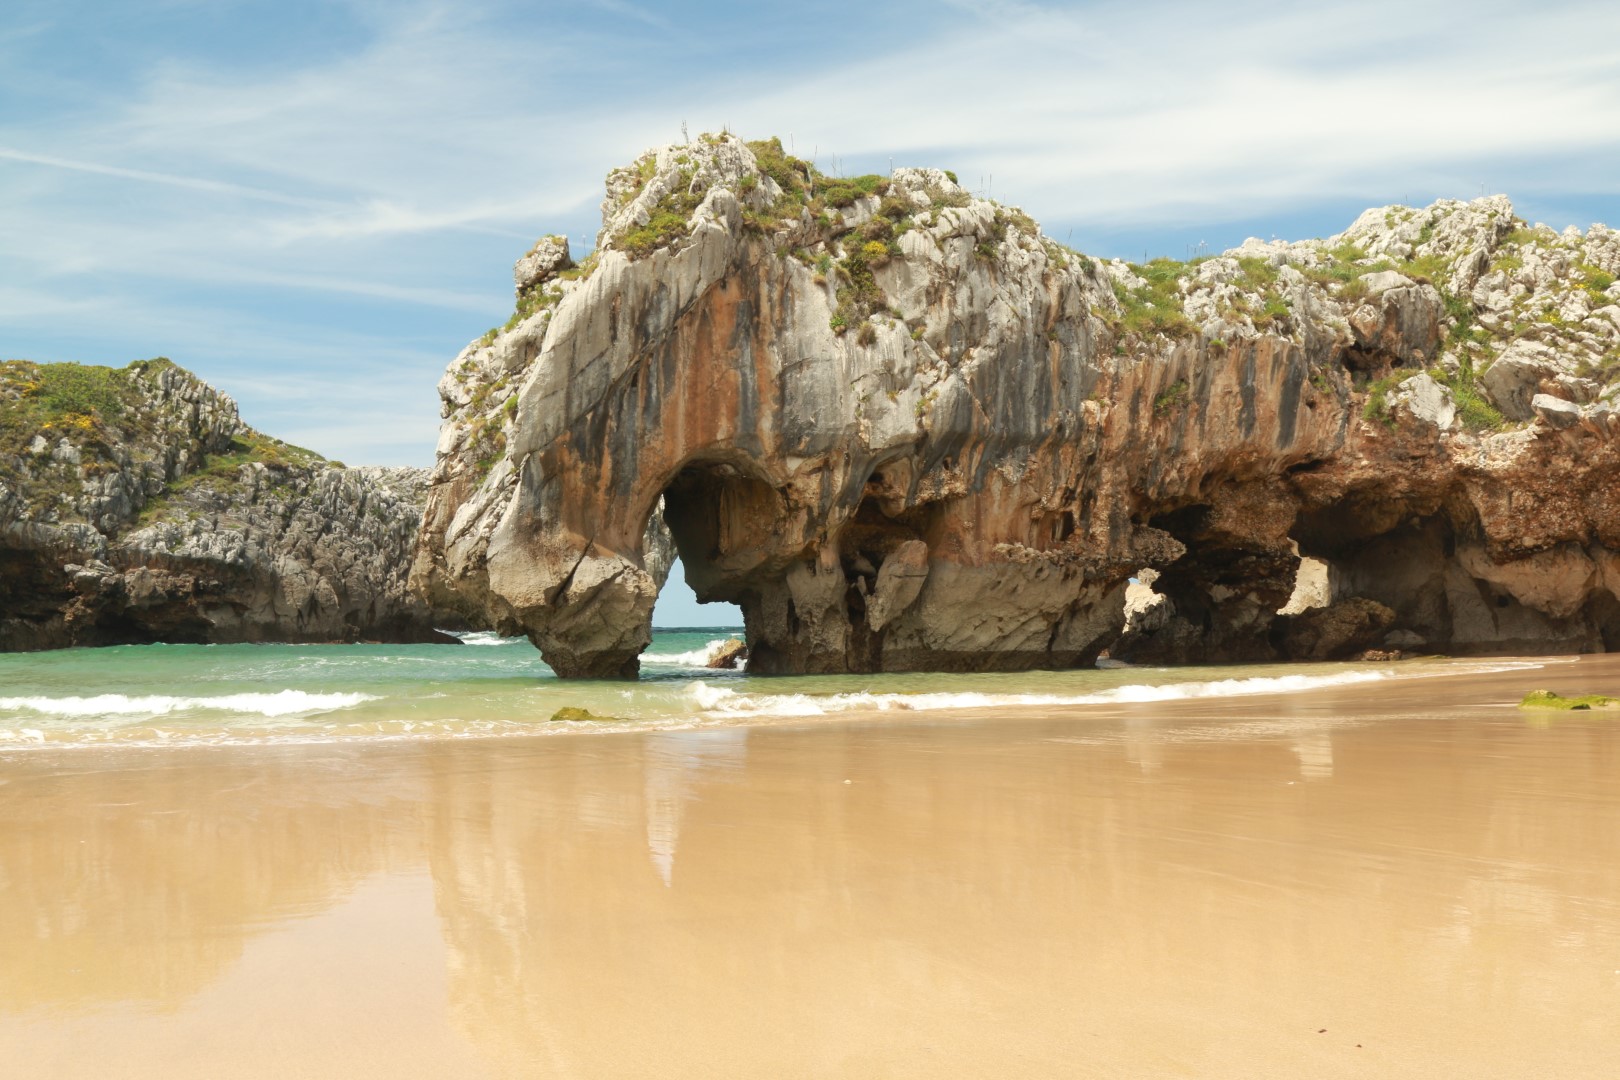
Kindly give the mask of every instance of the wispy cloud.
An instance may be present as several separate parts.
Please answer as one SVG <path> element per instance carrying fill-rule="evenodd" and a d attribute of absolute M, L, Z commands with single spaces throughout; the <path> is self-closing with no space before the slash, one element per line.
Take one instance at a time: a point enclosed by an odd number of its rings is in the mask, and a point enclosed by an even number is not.
<path fill-rule="evenodd" d="M 632 19 L 662 31 L 672 31 L 676 28 L 668 19 L 639 5 L 622 0 L 587 0 L 588 5 L 609 13 Z"/>
<path fill-rule="evenodd" d="M 54 354 L 92 342 L 100 355 L 146 356 L 164 333 L 220 373 L 238 349 L 247 398 L 271 402 L 259 373 L 278 354 L 347 407 L 354 431 L 381 432 L 398 400 L 366 394 L 341 376 L 344 355 L 386 365 L 431 414 L 438 368 L 509 305 L 508 265 L 540 231 L 593 235 L 603 173 L 648 146 L 726 124 L 749 135 L 793 134 L 797 151 L 859 170 L 938 163 L 1054 225 L 1093 235 L 1164 226 L 1309 215 L 1310 208 L 1474 192 L 1483 183 L 1581 213 L 1578 193 L 1620 193 L 1620 10 L 1611 3 L 1515 4 L 1368 0 L 1360 5 L 1037 3 L 1026 0 L 911 0 L 870 10 L 871 34 L 828 33 L 836 14 L 823 4 L 681 11 L 621 0 L 576 5 L 349 0 L 344 43 L 278 38 L 241 63 L 207 37 L 131 41 L 126 75 L 64 85 L 65 63 L 34 43 L 70 40 L 76 24 L 36 4 L 0 96 L 32 87 L 29 109 L 0 106 L 0 327 L 0 351 Z M 217 6 L 196 5 L 198 28 L 217 25 Z M 397 323 L 422 328 L 404 345 Z"/>
<path fill-rule="evenodd" d="M 201 177 L 178 175 L 69 159 L 0 146 L 0 159 L 96 175 L 183 188 L 195 191 L 272 202 L 290 206 L 330 209 L 333 204 L 251 186 Z"/>
<path fill-rule="evenodd" d="M 1166 217 L 1239 217 L 1267 207 L 1279 210 L 1346 193 L 1383 194 L 1437 174 L 1461 189 L 1489 161 L 1501 184 L 1545 182 L 1541 167 L 1547 156 L 1581 152 L 1594 162 L 1615 165 L 1620 147 L 1620 54 L 1610 46 L 1620 28 L 1620 9 L 1583 3 L 1541 13 L 1536 30 L 1559 47 L 1526 50 L 1526 23 L 1480 6 L 1367 4 L 1339 8 L 1242 4 L 1095 8 L 1083 18 L 1023 5 L 994 5 L 995 22 L 785 85 L 750 100 L 741 111 L 728 101 L 710 100 L 748 127 L 792 125 L 800 137 L 868 166 L 887 157 L 951 156 L 966 178 L 996 177 L 996 192 L 1046 214 L 1084 221 L 1159 221 Z M 902 71 L 973 74 L 970 80 L 938 82 L 927 91 L 871 107 L 872 90 Z"/>

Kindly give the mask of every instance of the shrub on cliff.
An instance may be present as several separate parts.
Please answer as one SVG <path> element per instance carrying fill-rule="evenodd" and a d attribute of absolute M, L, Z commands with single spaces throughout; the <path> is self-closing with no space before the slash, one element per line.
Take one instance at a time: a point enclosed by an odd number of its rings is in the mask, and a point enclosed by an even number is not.
<path fill-rule="evenodd" d="M 773 137 L 767 140 L 753 141 L 746 144 L 754 155 L 757 166 L 763 174 L 771 178 L 785 194 L 798 196 L 802 202 L 816 174 L 814 168 L 807 162 L 786 153 L 779 138 Z"/>
<path fill-rule="evenodd" d="M 839 208 L 850 206 L 859 199 L 871 195 L 885 195 L 889 189 L 889 179 L 873 174 L 846 179 L 823 180 L 817 189 L 816 195 L 829 206 Z"/>
<path fill-rule="evenodd" d="M 41 364 L 19 360 L 0 363 L 0 451 L 18 454 L 38 435 L 51 436 L 53 432 L 88 434 L 118 419 L 124 412 L 134 392 L 130 379 L 158 361 L 139 361 L 122 369 L 70 363 Z"/>

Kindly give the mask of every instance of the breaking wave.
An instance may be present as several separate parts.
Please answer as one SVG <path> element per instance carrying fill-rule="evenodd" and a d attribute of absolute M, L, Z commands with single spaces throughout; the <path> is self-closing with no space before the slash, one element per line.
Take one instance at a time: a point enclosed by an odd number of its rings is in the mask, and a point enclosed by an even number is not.
<path fill-rule="evenodd" d="M 520 637 L 504 637 L 491 631 L 477 631 L 455 634 L 463 645 L 474 646 L 504 646 L 516 644 L 527 644 L 527 639 Z"/>
<path fill-rule="evenodd" d="M 1392 672 L 1354 671 L 1323 675 L 1292 675 L 1164 684 L 1133 684 L 1077 695 L 1033 694 L 1005 694 L 981 692 L 903 693 L 856 692 L 823 695 L 801 694 L 750 694 L 698 681 L 686 689 L 687 696 L 702 712 L 719 716 L 816 716 L 856 710 L 930 710 L 1132 703 L 1293 692 L 1376 681 L 1392 677 Z"/>
<path fill-rule="evenodd" d="M 641 659 L 643 664 L 700 668 L 708 668 L 710 663 L 732 638 L 720 638 L 709 641 L 702 649 L 670 654 L 643 653 Z"/>
<path fill-rule="evenodd" d="M 344 709 L 378 699 L 373 695 L 358 693 L 312 693 L 296 690 L 285 690 L 274 693 L 242 693 L 208 697 L 187 697 L 162 695 L 134 696 L 107 694 L 84 697 L 50 697 L 40 696 L 0 698 L 0 713 L 15 713 L 57 717 L 108 719 L 146 719 L 178 713 L 215 712 L 271 718 L 289 717 Z"/>

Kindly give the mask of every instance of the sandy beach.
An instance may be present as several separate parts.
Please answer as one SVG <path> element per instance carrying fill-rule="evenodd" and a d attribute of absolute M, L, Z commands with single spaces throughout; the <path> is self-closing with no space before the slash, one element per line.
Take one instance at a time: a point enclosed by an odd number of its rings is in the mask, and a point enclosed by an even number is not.
<path fill-rule="evenodd" d="M 1527 689 L 1614 690 L 1620 659 L 1596 656 L 1492 675 L 1405 679 L 1296 694 L 1031 710 L 852 716 L 793 726 L 405 744 L 46 751 L 0 757 L 0 1036 L 9 1075 L 34 1078 L 697 1077 L 1605 1077 L 1620 1051 L 1620 721 L 1600 714 L 1529 715 L 1511 706 Z"/>

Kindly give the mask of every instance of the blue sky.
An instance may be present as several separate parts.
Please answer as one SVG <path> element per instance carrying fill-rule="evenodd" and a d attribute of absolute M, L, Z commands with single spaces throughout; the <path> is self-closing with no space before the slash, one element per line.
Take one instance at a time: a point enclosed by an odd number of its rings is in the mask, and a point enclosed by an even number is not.
<path fill-rule="evenodd" d="M 538 234 L 565 231 L 582 251 L 596 232 L 602 175 L 650 146 L 724 126 L 752 138 L 776 133 L 828 171 L 883 171 L 893 164 L 936 164 L 1042 220 L 1049 235 L 1100 256 L 1185 255 L 1188 245 L 1233 246 L 1247 236 L 1331 235 L 1367 206 L 1506 191 L 1524 216 L 1558 226 L 1620 219 L 1620 5 L 1488 3 L 1059 3 L 981 2 L 657 4 L 618 0 L 555 3 L 277 0 L 145 0 L 135 3 L 6 0 L 0 29 L 0 356 L 115 364 L 166 354 L 236 397 L 250 424 L 350 463 L 430 464 L 437 425 L 436 378 L 462 345 L 511 311 L 510 265 Z"/>

